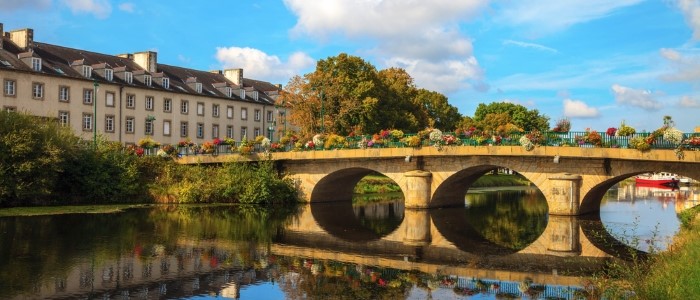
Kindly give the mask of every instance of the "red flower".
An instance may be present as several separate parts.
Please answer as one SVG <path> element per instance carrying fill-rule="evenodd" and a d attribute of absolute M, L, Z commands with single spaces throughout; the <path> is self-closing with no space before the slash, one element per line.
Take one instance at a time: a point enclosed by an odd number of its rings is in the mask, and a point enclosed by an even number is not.
<path fill-rule="evenodd" d="M 611 127 L 607 129 L 606 134 L 609 136 L 614 136 L 617 131 L 617 129 L 613 127 Z"/>
<path fill-rule="evenodd" d="M 135 151 L 135 154 L 140 157 L 144 155 L 144 149 L 139 147 L 139 149 L 138 147 Z"/>

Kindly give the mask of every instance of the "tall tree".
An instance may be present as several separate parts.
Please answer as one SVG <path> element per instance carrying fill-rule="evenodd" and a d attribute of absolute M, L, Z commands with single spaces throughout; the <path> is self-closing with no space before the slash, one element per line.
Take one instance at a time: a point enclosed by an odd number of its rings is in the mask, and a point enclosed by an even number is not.
<path fill-rule="evenodd" d="M 429 126 L 443 130 L 446 130 L 450 131 L 456 128 L 462 117 L 457 108 L 449 104 L 447 97 L 437 92 L 422 89 L 418 89 L 416 101 L 421 104 L 421 105 L 428 115 L 429 119 Z"/>
<path fill-rule="evenodd" d="M 309 136 L 319 131 L 320 126 L 320 99 L 315 93 L 311 93 L 309 84 L 301 76 L 294 76 L 289 82 L 281 93 L 277 100 L 278 104 L 283 105 L 289 109 L 287 119 L 289 122 L 298 128 L 302 136 Z"/>
<path fill-rule="evenodd" d="M 549 125 L 549 118 L 545 115 L 541 115 L 537 109 L 529 110 L 525 107 L 521 105 L 507 102 L 494 102 L 487 104 L 479 103 L 474 115 L 474 120 L 478 122 L 483 121 L 488 114 L 492 114 L 507 113 L 511 118 L 513 123 L 522 130 L 529 131 L 536 129 L 541 130 L 547 130 Z"/>
<path fill-rule="evenodd" d="M 381 98 L 380 109 L 383 114 L 379 125 L 383 128 L 394 128 L 412 132 L 416 132 L 424 128 L 429 125 L 429 120 L 427 112 L 417 100 L 417 89 L 412 78 L 404 69 L 396 68 L 391 68 L 379 71 L 379 77 L 385 89 Z"/>

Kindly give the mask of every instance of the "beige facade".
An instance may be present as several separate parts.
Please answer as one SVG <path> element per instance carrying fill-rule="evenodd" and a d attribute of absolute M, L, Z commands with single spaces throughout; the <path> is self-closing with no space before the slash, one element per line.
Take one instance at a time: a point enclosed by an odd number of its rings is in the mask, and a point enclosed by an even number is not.
<path fill-rule="evenodd" d="M 98 134 L 109 140 L 133 145 L 146 136 L 164 144 L 175 144 L 182 140 L 189 139 L 197 144 L 217 138 L 232 138 L 239 142 L 245 135 L 249 140 L 258 135 L 265 135 L 274 141 L 278 139 L 284 124 L 285 109 L 274 106 L 280 87 L 266 82 L 243 78 L 243 69 L 235 69 L 220 71 L 201 71 L 160 64 L 157 63 L 157 53 L 152 51 L 114 56 L 34 42 L 31 28 L 3 33 L 0 25 L 2 36 L 0 47 L 0 81 L 2 88 L 0 95 L 0 105 L 3 109 L 29 113 L 33 115 L 54 118 L 72 128 L 76 134 L 87 140 L 92 140 L 94 125 Z"/>

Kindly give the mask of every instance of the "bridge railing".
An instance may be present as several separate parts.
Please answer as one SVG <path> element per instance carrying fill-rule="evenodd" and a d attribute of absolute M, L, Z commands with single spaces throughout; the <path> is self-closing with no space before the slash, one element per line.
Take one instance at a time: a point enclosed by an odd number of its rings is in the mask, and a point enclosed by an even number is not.
<path fill-rule="evenodd" d="M 174 153 L 167 154 L 182 156 L 197 155 L 217 155 L 238 153 L 240 154 L 270 152 L 307 151 L 339 150 L 346 149 L 426 147 L 480 146 L 484 145 L 497 146 L 521 146 L 521 137 L 526 136 L 533 144 L 541 146 L 595 148 L 593 147 L 616 148 L 634 148 L 629 142 L 635 138 L 642 138 L 648 143 L 650 149 L 673 149 L 678 148 L 679 144 L 665 139 L 661 136 L 652 136 L 652 133 L 638 133 L 627 136 L 609 136 L 605 132 L 591 136 L 591 132 L 571 132 L 529 132 L 513 133 L 502 136 L 486 136 L 482 135 L 472 136 L 450 132 L 444 132 L 441 140 L 431 140 L 425 137 L 420 137 L 418 146 L 409 142 L 409 138 L 417 136 L 417 134 L 406 134 L 400 139 L 390 138 L 374 140 L 372 135 L 361 135 L 343 138 L 344 142 L 327 145 L 315 145 L 309 148 L 306 143 L 301 143 L 301 147 L 292 144 L 282 145 L 277 142 L 273 142 L 267 147 L 256 144 L 233 142 L 210 145 L 206 147 L 192 143 L 182 146 L 160 146 L 156 148 L 144 149 L 143 155 L 162 155 L 161 149 L 174 148 Z M 700 150 L 700 133 L 682 133 L 681 147 L 690 150 Z"/>

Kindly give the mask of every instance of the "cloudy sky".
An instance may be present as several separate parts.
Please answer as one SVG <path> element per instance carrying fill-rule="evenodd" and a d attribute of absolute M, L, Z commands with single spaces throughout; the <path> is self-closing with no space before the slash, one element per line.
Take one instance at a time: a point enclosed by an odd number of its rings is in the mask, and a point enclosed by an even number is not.
<path fill-rule="evenodd" d="M 361 57 L 379 68 L 402 67 L 412 75 L 418 86 L 443 93 L 464 115 L 472 115 L 478 103 L 509 101 L 540 110 L 554 121 L 569 116 L 575 130 L 616 128 L 623 120 L 640 130 L 651 131 L 660 126 L 664 115 L 672 115 L 679 129 L 689 132 L 700 123 L 700 0 L 440 0 L 426 1 L 404 0 L 254 0 L 246 1 L 214 0 L 203 1 L 90 0 L 0 0 L 0 22 L 9 30 L 29 27 L 35 29 L 35 40 L 75 48 L 110 54 L 157 50 L 159 62 L 204 70 L 242 67 L 246 77 L 286 84 L 291 76 L 312 71 L 316 61 L 343 52 Z"/>

